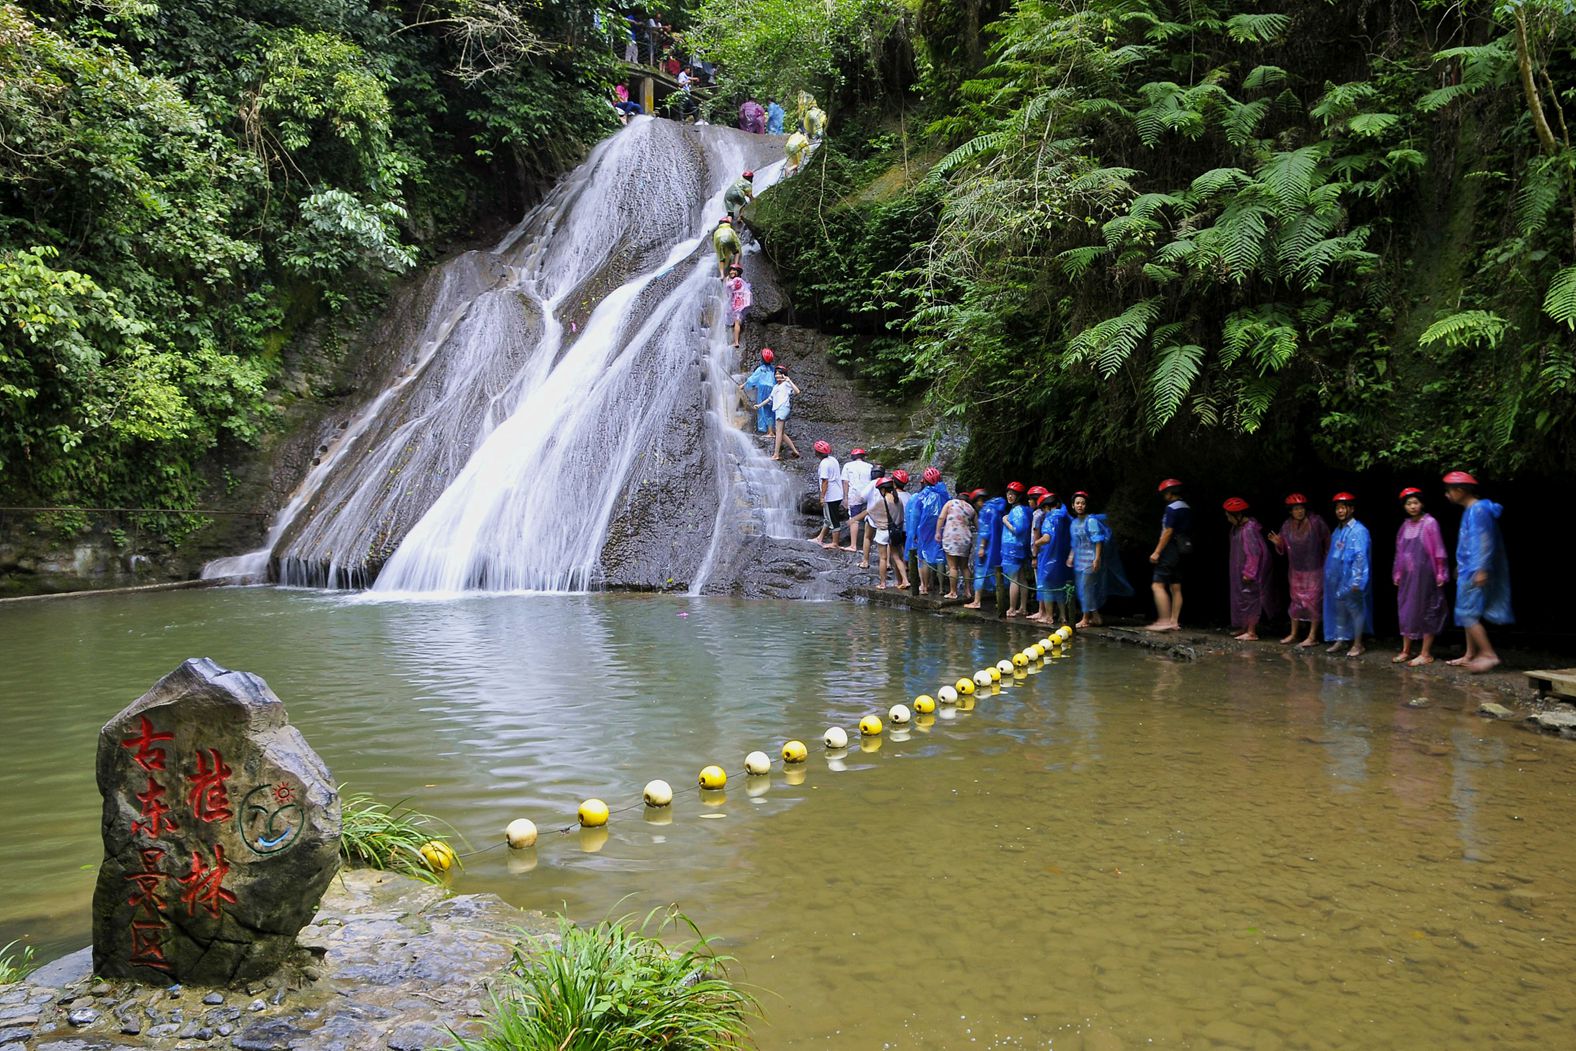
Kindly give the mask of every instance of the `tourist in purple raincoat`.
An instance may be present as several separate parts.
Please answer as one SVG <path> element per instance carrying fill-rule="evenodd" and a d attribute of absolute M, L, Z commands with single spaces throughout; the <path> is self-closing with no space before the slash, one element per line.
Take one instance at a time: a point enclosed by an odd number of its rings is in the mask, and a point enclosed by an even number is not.
<path fill-rule="evenodd" d="M 752 98 L 740 105 L 739 129 L 755 134 L 764 134 L 766 126 L 766 112 L 756 100 Z"/>
<path fill-rule="evenodd" d="M 1407 518 L 1398 531 L 1392 579 L 1397 588 L 1398 616 L 1403 643 L 1400 653 L 1392 659 L 1394 663 L 1407 663 L 1414 668 L 1433 663 L 1432 648 L 1434 640 L 1445 624 L 1446 610 L 1445 585 L 1449 578 L 1448 557 L 1438 522 L 1423 510 L 1422 491 L 1414 487 L 1402 490 L 1400 496 Z M 1414 640 L 1420 640 L 1420 651 L 1414 658 L 1411 651 Z"/>
<path fill-rule="evenodd" d="M 1321 515 L 1309 513 L 1307 497 L 1293 492 L 1284 500 L 1289 513 L 1279 533 L 1271 531 L 1267 537 L 1278 553 L 1286 556 L 1289 564 L 1289 580 L 1291 631 L 1280 642 L 1306 648 L 1314 647 L 1322 614 L 1323 596 L 1323 569 L 1330 542 L 1330 529 Z M 1308 629 L 1306 638 L 1299 642 L 1299 630 L 1305 623 Z"/>
<path fill-rule="evenodd" d="M 1235 637 L 1238 641 L 1258 641 L 1257 627 L 1261 619 L 1266 620 L 1274 614 L 1271 599 L 1269 549 L 1264 538 L 1262 527 L 1250 513 L 1248 502 L 1238 496 L 1224 501 L 1223 508 L 1231 525 L 1229 591 L 1231 598 L 1231 626 L 1241 630 Z"/>

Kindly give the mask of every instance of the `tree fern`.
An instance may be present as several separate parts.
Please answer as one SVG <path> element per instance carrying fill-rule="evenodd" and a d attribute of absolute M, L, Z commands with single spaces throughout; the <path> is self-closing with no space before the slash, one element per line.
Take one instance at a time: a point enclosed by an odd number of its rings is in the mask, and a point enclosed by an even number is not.
<path fill-rule="evenodd" d="M 1321 120 L 1326 127 L 1348 116 L 1364 102 L 1377 96 L 1379 90 L 1371 81 L 1363 80 L 1336 85 L 1327 82 L 1325 92 L 1308 111 L 1310 115 Z"/>
<path fill-rule="evenodd" d="M 1286 207 L 1296 207 L 1306 200 L 1324 150 L 1323 144 L 1314 144 L 1294 150 L 1275 153 L 1257 171 L 1258 178 L 1267 190 Z"/>
<path fill-rule="evenodd" d="M 1347 127 L 1352 133 L 1361 137 L 1377 138 L 1401 121 L 1397 114 L 1382 112 L 1356 114 L 1347 121 Z"/>
<path fill-rule="evenodd" d="M 1101 375 L 1107 377 L 1115 373 L 1146 337 L 1151 326 L 1159 314 L 1160 302 L 1159 298 L 1148 298 L 1134 303 L 1121 314 L 1105 320 L 1078 333 L 1069 343 L 1069 352 L 1074 362 L 1083 362 L 1093 357 Z"/>
<path fill-rule="evenodd" d="M 1226 20 L 1226 29 L 1231 40 L 1240 43 L 1257 43 L 1266 44 L 1278 42 L 1290 28 L 1291 20 L 1287 15 L 1275 13 L 1256 14 L 1240 13 Z"/>
<path fill-rule="evenodd" d="M 1158 353 L 1149 380 L 1150 398 L 1150 430 L 1157 433 L 1173 418 L 1182 401 L 1186 397 L 1198 375 L 1205 353 L 1204 347 L 1194 344 L 1174 344 L 1162 348 Z"/>
<path fill-rule="evenodd" d="M 1067 277 L 1075 281 L 1081 279 L 1088 271 L 1096 260 L 1108 253 L 1106 246 L 1092 245 L 1064 250 L 1056 256 L 1058 266 Z"/>
<path fill-rule="evenodd" d="M 1515 223 L 1522 236 L 1531 237 L 1542 227 L 1560 198 L 1562 189 L 1557 178 L 1553 173 L 1552 157 L 1549 162 L 1530 164 L 1516 199 Z"/>
<path fill-rule="evenodd" d="M 1551 283 L 1543 303 L 1543 311 L 1558 324 L 1564 324 L 1568 329 L 1576 330 L 1576 265 L 1560 270 Z"/>
<path fill-rule="evenodd" d="M 1209 170 L 1196 177 L 1190 186 L 1190 196 L 1197 200 L 1204 200 L 1226 191 L 1235 189 L 1251 180 L 1247 173 L 1240 168 L 1232 167 L 1223 167 Z"/>
<path fill-rule="evenodd" d="M 1498 346 L 1509 327 L 1509 321 L 1492 312 L 1481 310 L 1468 310 L 1455 313 L 1439 320 L 1427 328 L 1418 340 L 1420 346 L 1428 347 L 1440 342 L 1450 349 L 1456 349 L 1481 346 L 1491 350 Z"/>
<path fill-rule="evenodd" d="M 1244 90 L 1254 91 L 1274 88 L 1284 85 L 1287 80 L 1287 73 L 1282 67 L 1273 65 L 1260 65 L 1251 70 L 1241 83 Z"/>

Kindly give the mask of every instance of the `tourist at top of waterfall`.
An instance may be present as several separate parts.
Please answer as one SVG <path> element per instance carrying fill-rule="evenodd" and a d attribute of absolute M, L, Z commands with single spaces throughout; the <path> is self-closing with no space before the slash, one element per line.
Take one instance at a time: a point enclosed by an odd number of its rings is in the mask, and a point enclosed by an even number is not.
<path fill-rule="evenodd" d="M 784 123 L 786 114 L 780 103 L 774 98 L 769 98 L 766 109 L 766 134 L 779 135 L 783 133 Z"/>
<path fill-rule="evenodd" d="M 739 111 L 739 129 L 755 134 L 764 134 L 766 127 L 766 112 L 759 102 L 752 97 L 741 104 Z"/>
<path fill-rule="evenodd" d="M 787 160 L 785 175 L 794 175 L 802 166 L 809 147 L 809 141 L 802 131 L 797 130 L 787 138 L 784 149 Z"/>
<path fill-rule="evenodd" d="M 814 445 L 814 451 L 822 458 L 818 465 L 817 473 L 822 514 L 822 526 L 814 540 L 823 547 L 830 548 L 839 546 L 838 540 L 846 514 L 845 500 L 847 496 L 848 486 L 844 480 L 840 463 L 833 453 L 830 443 L 824 440 L 817 440 Z"/>

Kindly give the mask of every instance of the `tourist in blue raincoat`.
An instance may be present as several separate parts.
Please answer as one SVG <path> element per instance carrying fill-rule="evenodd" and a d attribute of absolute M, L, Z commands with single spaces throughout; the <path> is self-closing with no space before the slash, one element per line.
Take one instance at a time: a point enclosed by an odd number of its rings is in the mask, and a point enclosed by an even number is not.
<path fill-rule="evenodd" d="M 1089 496 L 1085 491 L 1073 493 L 1072 514 L 1070 526 L 1070 553 L 1065 564 L 1073 570 L 1077 595 L 1083 613 L 1076 627 L 1085 628 L 1102 624 L 1100 612 L 1109 596 L 1131 596 L 1134 591 L 1126 576 L 1105 515 L 1090 513 Z"/>
<path fill-rule="evenodd" d="M 1371 542 L 1369 532 L 1356 518 L 1355 495 L 1342 491 L 1334 497 L 1335 516 L 1338 524 L 1332 532 L 1324 572 L 1324 627 L 1326 640 L 1331 643 L 1326 652 L 1334 653 L 1348 644 L 1347 657 L 1358 657 L 1364 652 L 1363 635 L 1372 633 L 1372 607 Z"/>
<path fill-rule="evenodd" d="M 1003 575 L 1008 584 L 1008 607 L 1005 615 L 1010 618 L 1025 616 L 1029 585 L 1027 573 L 1032 567 L 1030 548 L 1032 517 L 1025 500 L 1026 487 L 1019 480 L 1008 483 L 1006 494 L 1009 507 L 1002 521 L 1001 542 L 1001 564 Z"/>
<path fill-rule="evenodd" d="M 974 598 L 965 608 L 981 609 L 981 597 L 987 593 L 994 593 L 996 573 L 1001 564 L 1001 548 L 1002 520 L 1008 508 L 1006 498 L 998 496 L 985 501 L 979 512 L 974 564 Z"/>
<path fill-rule="evenodd" d="M 782 106 L 774 99 L 769 99 L 767 109 L 767 134 L 781 135 L 783 131 L 785 112 Z"/>
<path fill-rule="evenodd" d="M 1049 624 L 1070 623 L 1073 583 L 1073 571 L 1066 563 L 1071 550 L 1071 517 L 1055 492 L 1047 492 L 1040 498 L 1039 521 L 1035 536 L 1037 593 L 1040 608 L 1032 619 Z"/>
<path fill-rule="evenodd" d="M 776 381 L 774 367 L 774 353 L 771 348 L 763 348 L 761 352 L 761 363 L 744 381 L 742 385 L 751 405 L 756 406 L 757 420 L 757 430 L 759 434 L 766 434 L 771 432 L 774 420 L 774 414 L 770 404 L 772 389 Z"/>
<path fill-rule="evenodd" d="M 1477 673 L 1488 671 L 1500 663 L 1482 623 L 1508 624 L 1513 622 L 1507 552 L 1498 525 L 1503 508 L 1495 502 L 1478 496 L 1476 479 L 1466 472 L 1454 471 L 1444 476 L 1447 499 L 1464 508 L 1457 543 L 1457 593 L 1454 611 L 1455 621 L 1466 631 L 1466 650 L 1463 656 L 1447 662 Z"/>
<path fill-rule="evenodd" d="M 936 537 L 936 528 L 941 508 L 950 498 L 939 470 L 931 465 L 921 474 L 925 488 L 912 499 L 906 512 L 909 553 L 919 559 L 919 594 L 928 594 L 933 581 L 939 581 L 939 570 L 946 560 L 941 543 Z"/>

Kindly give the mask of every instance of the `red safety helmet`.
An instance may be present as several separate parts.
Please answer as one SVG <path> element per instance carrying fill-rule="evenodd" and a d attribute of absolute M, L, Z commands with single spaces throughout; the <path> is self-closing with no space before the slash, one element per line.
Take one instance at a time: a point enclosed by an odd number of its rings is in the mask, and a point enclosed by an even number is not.
<path fill-rule="evenodd" d="M 1223 510 L 1229 513 L 1240 513 L 1248 510 L 1249 506 L 1247 501 L 1239 497 L 1232 497 L 1223 502 Z"/>
<path fill-rule="evenodd" d="M 1332 503 L 1356 503 L 1357 497 L 1353 494 L 1346 491 L 1340 491 L 1332 499 Z"/>
<path fill-rule="evenodd" d="M 1056 495 L 1053 491 L 1045 490 L 1042 493 L 1037 502 L 1037 506 L 1042 505 L 1048 501 L 1053 501 L 1056 499 Z"/>
<path fill-rule="evenodd" d="M 898 485 L 907 486 L 910 481 L 910 477 L 909 473 L 902 469 L 897 469 L 892 472 L 891 477 L 895 480 Z"/>
<path fill-rule="evenodd" d="M 850 457 L 862 457 L 866 455 L 866 449 L 856 447 L 849 452 Z"/>
<path fill-rule="evenodd" d="M 1037 500 L 1041 496 L 1049 492 L 1045 487 L 1037 485 L 1028 489 L 1028 496 Z"/>
<path fill-rule="evenodd" d="M 769 364 L 773 363 L 775 359 L 774 351 L 770 347 L 766 347 L 761 349 L 761 358 L 764 363 Z"/>
<path fill-rule="evenodd" d="M 1006 487 L 1006 491 L 1022 495 L 1026 490 L 1024 484 L 1015 480 L 1008 483 Z"/>
<path fill-rule="evenodd" d="M 814 443 L 813 448 L 814 452 L 819 455 L 827 456 L 831 454 L 832 448 L 828 442 L 824 440 L 819 440 Z"/>
<path fill-rule="evenodd" d="M 1452 471 L 1443 476 L 1443 483 L 1448 486 L 1475 486 L 1479 484 L 1471 474 L 1463 471 Z"/>
<path fill-rule="evenodd" d="M 1407 487 L 1402 489 L 1397 499 L 1403 502 L 1411 496 L 1423 496 L 1423 491 L 1417 487 Z"/>
<path fill-rule="evenodd" d="M 986 497 L 989 495 L 988 490 L 982 487 L 972 490 L 968 495 L 970 500 Z"/>
<path fill-rule="evenodd" d="M 894 482 L 894 477 L 890 475 L 884 475 L 876 480 L 876 484 L 878 488 L 882 486 L 891 486 Z"/>
<path fill-rule="evenodd" d="M 1162 493 L 1175 488 L 1181 488 L 1183 484 L 1179 479 L 1173 478 L 1168 478 L 1159 483 L 1157 492 Z"/>
<path fill-rule="evenodd" d="M 1308 501 L 1307 497 L 1300 493 L 1295 492 L 1287 495 L 1284 501 L 1285 506 L 1290 507 L 1301 505 L 1307 505 Z"/>
<path fill-rule="evenodd" d="M 935 466 L 930 466 L 925 469 L 922 474 L 922 480 L 924 484 L 929 485 L 935 484 L 941 480 L 941 472 Z"/>
<path fill-rule="evenodd" d="M 1089 500 L 1089 495 L 1088 491 L 1078 490 L 1073 492 L 1072 496 L 1073 498 L 1082 497 Z"/>
<path fill-rule="evenodd" d="M 719 219 L 719 225 L 725 223 L 730 224 L 731 226 L 732 221 L 731 216 L 725 215 Z"/>
<path fill-rule="evenodd" d="M 753 170 L 745 170 L 742 174 L 742 178 L 748 181 L 753 181 L 754 174 Z"/>

